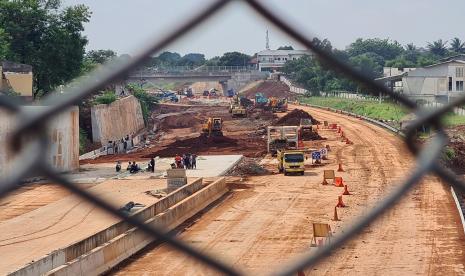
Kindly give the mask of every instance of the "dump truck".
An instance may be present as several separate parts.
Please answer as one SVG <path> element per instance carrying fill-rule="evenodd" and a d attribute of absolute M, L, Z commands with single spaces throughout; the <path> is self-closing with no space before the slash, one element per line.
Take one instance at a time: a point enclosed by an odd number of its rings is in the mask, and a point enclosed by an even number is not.
<path fill-rule="evenodd" d="M 223 123 L 221 118 L 215 118 L 209 117 L 204 123 L 202 126 L 202 134 L 208 137 L 213 136 L 223 136 L 222 127 L 222 125 Z"/>
<path fill-rule="evenodd" d="M 278 150 L 285 149 L 289 150 L 298 148 L 299 136 L 298 132 L 299 126 L 267 126 L 267 150 L 272 156 L 276 156 Z"/>
<path fill-rule="evenodd" d="M 301 140 L 307 141 L 312 140 L 313 132 L 311 119 L 306 119 L 302 118 L 301 120 L 300 118 L 300 136 Z"/>
<path fill-rule="evenodd" d="M 304 176 L 305 167 L 304 165 L 305 155 L 303 151 L 293 150 L 279 150 L 277 154 L 278 164 L 278 169 L 280 173 L 284 173 L 285 176 L 292 173 L 296 173 Z"/>

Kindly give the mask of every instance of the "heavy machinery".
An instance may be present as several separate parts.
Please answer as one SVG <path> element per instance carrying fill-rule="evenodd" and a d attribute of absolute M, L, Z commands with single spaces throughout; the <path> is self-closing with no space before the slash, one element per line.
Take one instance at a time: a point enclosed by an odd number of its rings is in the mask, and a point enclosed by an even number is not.
<path fill-rule="evenodd" d="M 223 123 L 221 118 L 215 118 L 209 117 L 204 123 L 202 126 L 202 134 L 208 137 L 215 136 L 223 136 L 222 127 L 222 125 Z"/>
<path fill-rule="evenodd" d="M 186 91 L 186 97 L 190 98 L 194 97 L 194 95 L 192 89 L 193 88 L 187 88 Z"/>
<path fill-rule="evenodd" d="M 299 127 L 295 126 L 268 126 L 267 131 L 267 150 L 272 156 L 276 156 L 278 151 L 284 149 L 298 149 L 299 139 L 298 131 Z"/>
<path fill-rule="evenodd" d="M 268 104 L 268 98 L 266 97 L 261 93 L 256 93 L 255 98 L 255 107 L 262 108 L 266 108 Z"/>
<path fill-rule="evenodd" d="M 279 99 L 275 97 L 270 97 L 268 105 L 269 105 L 269 107 L 272 111 L 273 112 L 286 112 L 287 110 L 288 105 L 287 104 L 287 99 L 284 98 L 280 99 Z"/>
<path fill-rule="evenodd" d="M 302 118 L 301 120 L 300 118 L 300 136 L 301 140 L 303 140 L 307 141 L 312 140 L 313 132 L 312 123 L 311 119 L 306 119 Z"/>
<path fill-rule="evenodd" d="M 247 115 L 247 111 L 245 107 L 243 106 L 241 101 L 238 95 L 235 95 L 232 99 L 230 105 L 229 112 L 232 113 L 232 117 L 246 117 Z"/>
<path fill-rule="evenodd" d="M 279 150 L 277 154 L 278 164 L 278 169 L 280 173 L 284 173 L 285 176 L 291 173 L 297 173 L 301 175 L 304 175 L 305 168 L 304 164 L 305 156 L 303 151 L 293 150 Z"/>

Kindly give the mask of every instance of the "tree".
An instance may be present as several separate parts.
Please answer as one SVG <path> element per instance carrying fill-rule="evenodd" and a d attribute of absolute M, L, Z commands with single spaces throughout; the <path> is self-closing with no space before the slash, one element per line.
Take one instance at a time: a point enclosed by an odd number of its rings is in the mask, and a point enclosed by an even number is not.
<path fill-rule="evenodd" d="M 456 37 L 452 39 L 450 45 L 450 46 L 449 50 L 455 53 L 460 54 L 465 52 L 465 42 L 463 42 L 458 38 Z"/>
<path fill-rule="evenodd" d="M 181 59 L 181 55 L 179 53 L 171 52 L 167 52 L 169 51 L 161 53 L 157 58 L 158 62 L 158 64 L 156 65 L 172 66 L 176 65 L 179 61 Z"/>
<path fill-rule="evenodd" d="M 447 42 L 448 41 L 444 41 L 441 39 L 438 40 L 431 43 L 427 42 L 427 47 L 432 54 L 440 57 L 444 57 L 446 55 L 447 51 L 447 46 L 446 48 Z"/>
<path fill-rule="evenodd" d="M 87 53 L 86 52 L 85 58 L 94 63 L 101 64 L 103 64 L 108 61 L 117 56 L 116 52 L 112 51 L 114 50 L 106 49 L 108 50 L 92 50 Z"/>
<path fill-rule="evenodd" d="M 396 41 L 392 42 L 388 39 L 381 39 L 377 38 L 371 39 L 365 39 L 359 38 L 348 47 L 347 51 L 349 56 L 353 57 L 370 52 L 374 53 L 384 58 L 384 60 L 390 60 L 395 58 L 399 55 L 404 51 L 403 47 Z"/>
<path fill-rule="evenodd" d="M 19 0 L 15 1 L 0 1 L 0 25 L 9 40 L 8 51 L 5 58 L 15 62 L 29 64 L 33 66 L 35 85 L 34 96 L 39 92 L 46 94 L 59 85 L 64 84 L 80 74 L 87 40 L 82 34 L 83 29 L 83 23 L 88 22 L 91 14 L 86 6 L 80 5 L 62 8 L 59 0 L 40 1 L 26 0 Z"/>
<path fill-rule="evenodd" d="M 9 54 L 9 49 L 10 45 L 9 41 L 9 37 L 7 34 L 4 30 L 5 29 L 0 28 L 0 60 L 4 60 Z"/>
<path fill-rule="evenodd" d="M 249 55 L 238 52 L 228 52 L 221 56 L 218 62 L 219 67 L 220 66 L 246 66 L 251 58 Z"/>
<path fill-rule="evenodd" d="M 380 63 L 384 63 L 384 61 L 382 61 L 382 57 L 374 53 L 367 53 L 352 57 L 350 58 L 350 62 L 354 67 L 365 75 L 369 76 L 369 77 L 374 79 L 375 78 L 381 76 L 383 68 L 383 65 Z"/>
<path fill-rule="evenodd" d="M 281 46 L 276 50 L 294 50 L 294 48 L 293 47 L 289 45 L 290 46 Z"/>
<path fill-rule="evenodd" d="M 189 53 L 182 57 L 177 63 L 177 65 L 184 66 L 198 66 L 202 65 L 206 62 L 205 57 L 203 54 L 195 53 Z"/>

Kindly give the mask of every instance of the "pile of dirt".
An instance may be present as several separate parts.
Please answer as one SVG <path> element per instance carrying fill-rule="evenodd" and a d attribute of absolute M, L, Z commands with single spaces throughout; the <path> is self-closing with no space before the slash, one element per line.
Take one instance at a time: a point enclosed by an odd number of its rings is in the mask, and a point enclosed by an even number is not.
<path fill-rule="evenodd" d="M 202 135 L 197 137 L 182 140 L 178 140 L 166 146 L 165 148 L 155 152 L 141 156 L 144 158 L 150 158 L 155 156 L 164 157 L 171 157 L 177 154 L 194 153 L 196 154 L 208 152 L 209 150 L 213 151 L 217 151 L 226 148 L 237 147 L 238 143 L 236 139 L 229 138 L 224 136 L 214 137 L 207 137 Z"/>
<path fill-rule="evenodd" d="M 290 112 L 278 120 L 278 121 L 274 124 L 279 125 L 300 126 L 300 120 L 303 119 L 310 119 L 313 125 L 314 124 L 320 124 L 320 122 L 315 119 L 308 113 L 300 109 L 295 109 Z"/>
<path fill-rule="evenodd" d="M 270 97 L 285 98 L 292 100 L 296 98 L 296 94 L 290 91 L 287 85 L 279 81 L 271 80 L 267 80 L 254 87 L 247 90 L 242 93 L 243 96 L 250 99 L 254 98 L 256 93 L 262 93 L 266 97 Z"/>
<path fill-rule="evenodd" d="M 227 175 L 232 176 L 241 176 L 260 175 L 265 175 L 270 174 L 272 173 L 257 163 L 262 159 L 258 158 L 243 158 L 239 164 L 235 166 L 232 170 L 227 173 Z"/>

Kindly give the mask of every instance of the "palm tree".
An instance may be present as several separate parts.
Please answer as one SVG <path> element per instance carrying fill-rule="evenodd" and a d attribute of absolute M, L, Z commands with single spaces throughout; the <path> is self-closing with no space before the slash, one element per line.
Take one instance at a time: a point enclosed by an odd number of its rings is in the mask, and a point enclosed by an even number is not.
<path fill-rule="evenodd" d="M 450 44 L 450 48 L 449 48 L 452 52 L 459 53 L 464 53 L 465 51 L 465 42 L 462 42 L 459 38 L 455 37 L 456 38 L 453 38 Z"/>
<path fill-rule="evenodd" d="M 416 51 L 417 49 L 417 47 L 412 43 L 408 44 L 407 44 L 405 48 L 407 52 L 408 51 Z"/>
<path fill-rule="evenodd" d="M 432 54 L 443 57 L 447 53 L 447 49 L 446 44 L 447 46 L 447 41 L 442 41 L 444 40 L 440 39 L 436 41 L 434 41 L 431 43 L 428 42 L 427 47 Z"/>

